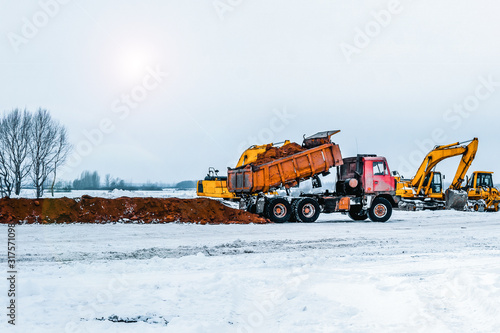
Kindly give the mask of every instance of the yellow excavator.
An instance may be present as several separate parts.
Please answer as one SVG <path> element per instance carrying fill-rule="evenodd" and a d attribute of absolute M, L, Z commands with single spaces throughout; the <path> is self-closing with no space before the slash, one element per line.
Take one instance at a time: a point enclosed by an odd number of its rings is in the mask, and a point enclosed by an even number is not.
<path fill-rule="evenodd" d="M 466 186 L 461 189 L 467 191 L 469 203 L 468 202 L 469 209 L 477 211 L 492 211 L 497 212 L 499 211 L 500 197 L 500 193 L 498 189 L 494 187 L 493 178 L 493 172 L 483 171 L 476 171 L 467 179 Z"/>
<path fill-rule="evenodd" d="M 207 175 L 204 180 L 197 181 L 197 195 L 205 197 L 219 198 L 229 200 L 235 200 L 240 199 L 235 196 L 235 194 L 228 191 L 227 186 L 227 176 L 219 176 L 218 173 L 219 171 L 212 167 L 210 167 Z"/>
<path fill-rule="evenodd" d="M 409 210 L 424 209 L 440 209 L 451 208 L 463 210 L 467 203 L 467 193 L 461 190 L 461 185 L 470 166 L 475 157 L 478 147 L 478 138 L 464 142 L 457 142 L 449 145 L 437 146 L 425 157 L 416 174 L 412 179 L 403 179 L 398 175 L 396 175 L 397 186 L 396 193 L 400 208 Z M 443 177 L 440 172 L 435 171 L 436 166 L 443 160 L 462 155 L 460 163 L 450 188 L 443 192 Z"/>
<path fill-rule="evenodd" d="M 212 167 L 210 167 L 207 175 L 204 180 L 197 181 L 197 195 L 200 196 L 230 200 L 238 200 L 241 199 L 233 193 L 229 192 L 227 188 L 227 177 L 218 175 L 219 170 Z M 263 145 L 254 145 L 245 150 L 241 156 L 235 168 L 241 167 L 256 161 L 258 155 L 265 152 L 271 147 L 280 147 L 289 144 L 290 140 L 287 140 L 282 142 Z"/>

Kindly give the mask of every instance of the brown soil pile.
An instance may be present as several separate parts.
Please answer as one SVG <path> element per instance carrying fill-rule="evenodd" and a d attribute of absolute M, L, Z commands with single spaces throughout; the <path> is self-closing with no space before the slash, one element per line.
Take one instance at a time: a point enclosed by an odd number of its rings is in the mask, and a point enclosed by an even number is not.
<path fill-rule="evenodd" d="M 290 143 L 281 147 L 273 147 L 269 144 L 265 152 L 257 155 L 257 160 L 251 164 L 256 165 L 260 165 L 274 161 L 274 160 L 289 156 L 306 150 L 306 149 L 296 143 Z"/>
<path fill-rule="evenodd" d="M 74 222 L 93 223 L 126 222 L 161 223 L 174 222 L 190 222 L 204 224 L 226 224 L 269 223 L 266 219 L 244 211 L 228 207 L 217 201 L 204 198 L 191 199 L 163 198 L 133 198 L 123 197 L 115 199 L 106 199 L 87 196 L 81 198 L 73 199 L 68 198 L 46 199 L 10 199 L 6 198 L 0 199 L 0 223 L 16 222 L 37 223 L 67 223 Z"/>

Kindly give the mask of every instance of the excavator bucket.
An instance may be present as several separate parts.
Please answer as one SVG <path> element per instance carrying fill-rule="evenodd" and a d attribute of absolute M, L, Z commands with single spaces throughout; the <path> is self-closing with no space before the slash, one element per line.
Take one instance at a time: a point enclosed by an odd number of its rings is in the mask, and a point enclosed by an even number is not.
<path fill-rule="evenodd" d="M 468 199 L 468 195 L 466 191 L 459 190 L 447 189 L 445 195 L 446 205 L 446 209 L 453 209 L 457 210 L 462 211 L 466 209 Z"/>

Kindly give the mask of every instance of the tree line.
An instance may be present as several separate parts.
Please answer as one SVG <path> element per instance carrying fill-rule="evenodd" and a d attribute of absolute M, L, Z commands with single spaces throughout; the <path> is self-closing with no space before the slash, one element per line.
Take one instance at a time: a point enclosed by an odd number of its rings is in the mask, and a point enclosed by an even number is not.
<path fill-rule="evenodd" d="M 41 197 L 48 186 L 53 194 L 58 169 L 65 161 L 71 150 L 66 128 L 57 121 L 52 118 L 48 110 L 40 108 L 35 112 L 31 112 L 25 109 L 22 111 L 17 108 L 4 114 L 0 120 L 0 196 L 10 196 L 14 193 L 19 195 L 24 184 L 29 182 L 35 188 L 37 198 Z"/>
<path fill-rule="evenodd" d="M 73 180 L 72 188 L 76 190 L 94 190 L 105 189 L 109 190 L 116 189 L 125 189 L 127 186 L 124 180 L 119 178 L 114 178 L 109 174 L 105 175 L 104 184 L 101 184 L 101 178 L 97 171 L 92 172 L 88 171 L 83 171 L 80 178 Z"/>
<path fill-rule="evenodd" d="M 157 183 L 149 183 L 138 185 L 134 185 L 130 183 L 126 183 L 123 179 L 117 178 L 112 177 L 111 174 L 106 174 L 103 181 L 101 181 L 101 177 L 97 171 L 85 171 L 81 173 L 80 177 L 74 180 L 70 189 L 75 190 L 112 190 L 116 189 L 125 190 L 146 190 L 161 191 L 165 187 L 169 187 L 163 184 Z"/>

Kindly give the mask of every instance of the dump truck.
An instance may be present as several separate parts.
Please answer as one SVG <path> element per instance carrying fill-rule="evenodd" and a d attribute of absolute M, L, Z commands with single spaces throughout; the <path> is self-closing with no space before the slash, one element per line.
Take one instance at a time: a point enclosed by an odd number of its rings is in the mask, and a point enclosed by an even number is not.
<path fill-rule="evenodd" d="M 387 160 L 383 157 L 375 155 L 360 155 L 343 159 L 339 146 L 331 141 L 331 136 L 340 132 L 339 130 L 321 132 L 303 139 L 302 151 L 260 164 L 255 159 L 253 163 L 245 164 L 237 168 L 228 168 L 227 185 L 229 192 L 240 198 L 239 208 L 262 215 L 277 223 L 290 221 L 303 222 L 315 222 L 321 213 L 330 213 L 339 212 L 347 214 L 354 220 L 370 220 L 376 222 L 384 222 L 390 219 L 393 207 L 398 206 L 395 198 L 396 180 L 391 175 Z M 328 176 L 332 167 L 336 167 L 337 177 L 335 189 L 319 193 L 302 193 L 296 196 L 290 195 L 290 189 L 307 180 L 312 180 L 313 187 L 318 188 L 322 186 L 320 176 Z M 271 194 L 280 189 L 285 189 L 286 195 Z"/>

